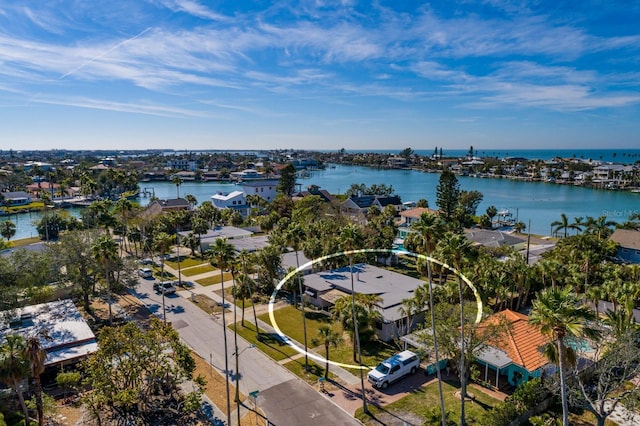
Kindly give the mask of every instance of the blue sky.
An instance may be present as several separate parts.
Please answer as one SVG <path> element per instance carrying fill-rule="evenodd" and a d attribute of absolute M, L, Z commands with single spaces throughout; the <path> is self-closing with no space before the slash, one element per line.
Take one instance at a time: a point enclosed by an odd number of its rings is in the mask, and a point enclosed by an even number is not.
<path fill-rule="evenodd" d="M 638 1 L 505 1 L 501 0 L 433 1 L 328 1 L 82 0 L 0 0 L 0 149 L 135 149 L 158 148 L 191 149 L 398 149 L 469 148 L 636 148 L 640 147 L 640 5 Z"/>

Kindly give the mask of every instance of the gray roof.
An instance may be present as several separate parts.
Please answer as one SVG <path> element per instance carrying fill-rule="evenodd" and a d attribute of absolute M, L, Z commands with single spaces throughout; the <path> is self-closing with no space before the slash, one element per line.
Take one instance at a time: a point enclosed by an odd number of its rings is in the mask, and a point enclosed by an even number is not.
<path fill-rule="evenodd" d="M 233 245 L 235 250 L 239 252 L 243 250 L 247 250 L 248 252 L 252 252 L 263 249 L 269 245 L 268 236 L 263 235 L 247 238 L 235 239 L 228 241 Z"/>
<path fill-rule="evenodd" d="M 355 293 L 374 294 L 380 296 L 382 300 L 379 305 L 384 320 L 394 321 L 405 317 L 398 310 L 402 305 L 402 300 L 413 297 L 414 290 L 423 284 L 421 280 L 367 264 L 353 265 L 353 282 Z M 351 277 L 348 265 L 347 267 L 305 275 L 304 282 L 306 287 L 314 289 L 320 293 L 335 289 L 342 291 L 346 294 L 351 294 Z"/>
<path fill-rule="evenodd" d="M 231 226 L 221 226 L 213 229 L 209 229 L 206 234 L 201 234 L 201 239 L 203 242 L 214 241 L 217 239 L 222 238 L 233 239 L 250 237 L 253 233 L 250 231 L 244 229 Z M 179 234 L 186 237 L 191 231 L 186 232 L 184 231 Z"/>
<path fill-rule="evenodd" d="M 19 334 L 25 337 L 39 336 L 42 348 L 47 352 L 45 366 L 57 364 L 64 361 L 69 361 L 79 357 L 87 355 L 96 351 L 97 347 L 95 336 L 76 307 L 70 299 L 57 301 L 19 308 L 12 316 L 8 311 L 1 312 L 0 318 L 7 318 L 7 322 L 0 322 L 0 345 L 4 342 L 6 336 L 10 334 Z M 41 335 L 42 330 L 47 333 L 48 337 Z"/>
<path fill-rule="evenodd" d="M 30 196 L 27 192 L 23 191 L 15 191 L 13 192 L 5 192 L 1 193 L 4 198 L 8 200 L 17 199 L 26 199 L 30 198 Z"/>
<path fill-rule="evenodd" d="M 514 246 L 525 242 L 527 240 L 499 231 L 473 228 L 465 231 L 465 234 L 470 242 L 482 245 L 488 247 L 501 247 L 506 245 L 510 246 Z"/>

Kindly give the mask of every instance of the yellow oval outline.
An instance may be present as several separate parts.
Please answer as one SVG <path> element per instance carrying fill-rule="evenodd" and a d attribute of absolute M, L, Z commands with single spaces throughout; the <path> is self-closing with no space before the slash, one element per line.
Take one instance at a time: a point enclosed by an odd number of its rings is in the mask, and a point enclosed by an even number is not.
<path fill-rule="evenodd" d="M 291 347 L 301 354 L 306 355 L 310 358 L 323 363 L 327 363 L 344 368 L 368 370 L 374 368 L 369 366 L 361 365 L 347 364 L 329 360 L 321 356 L 305 350 L 293 343 L 293 341 L 281 331 L 275 319 L 274 310 L 277 293 L 288 280 L 296 274 L 315 264 L 324 260 L 339 256 L 364 253 L 387 253 L 401 255 L 407 255 L 428 261 L 429 260 L 446 268 L 462 279 L 472 290 L 476 299 L 477 307 L 476 323 L 480 322 L 482 318 L 482 302 L 479 293 L 473 284 L 466 276 L 447 264 L 431 257 L 411 252 L 406 250 L 391 249 L 359 249 L 354 250 L 338 252 L 317 258 L 309 261 L 290 272 L 277 284 L 270 298 L 268 311 L 271 324 L 280 338 Z"/>

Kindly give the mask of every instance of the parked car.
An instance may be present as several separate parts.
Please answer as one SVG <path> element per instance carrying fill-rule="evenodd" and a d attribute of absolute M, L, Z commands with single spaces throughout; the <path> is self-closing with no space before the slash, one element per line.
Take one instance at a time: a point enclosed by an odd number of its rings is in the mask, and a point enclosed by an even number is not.
<path fill-rule="evenodd" d="M 143 278 L 149 278 L 153 277 L 153 272 L 151 269 L 147 268 L 139 268 L 138 271 L 138 275 Z"/>
<path fill-rule="evenodd" d="M 153 264 L 153 260 L 150 258 L 144 258 L 146 259 L 142 259 L 138 262 L 143 265 L 149 265 Z"/>
<path fill-rule="evenodd" d="M 169 281 L 167 282 L 158 282 L 154 283 L 153 287 L 154 291 L 158 292 L 159 293 L 169 294 L 173 294 L 176 292 L 176 288 L 173 282 Z"/>
<path fill-rule="evenodd" d="M 413 374 L 418 370 L 420 363 L 419 357 L 414 353 L 407 350 L 394 355 L 378 364 L 375 369 L 370 371 L 367 376 L 368 380 L 374 387 L 385 389 L 391 384 L 404 378 L 406 375 Z"/>

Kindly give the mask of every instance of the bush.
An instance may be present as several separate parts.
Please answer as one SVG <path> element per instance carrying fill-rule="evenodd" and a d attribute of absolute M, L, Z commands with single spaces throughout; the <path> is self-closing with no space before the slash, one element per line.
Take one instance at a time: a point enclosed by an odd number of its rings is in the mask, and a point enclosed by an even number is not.
<path fill-rule="evenodd" d="M 501 403 L 488 412 L 484 414 L 481 420 L 481 425 L 506 426 L 512 422 L 521 415 L 535 408 L 549 397 L 549 393 L 542 383 L 539 379 L 534 379 L 520 385 L 515 392 Z"/>

